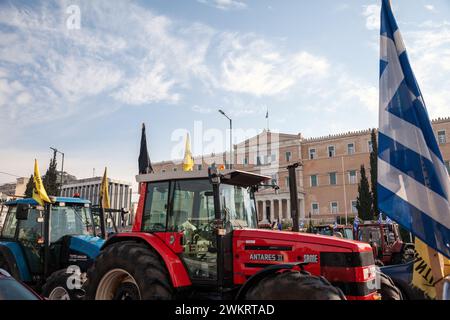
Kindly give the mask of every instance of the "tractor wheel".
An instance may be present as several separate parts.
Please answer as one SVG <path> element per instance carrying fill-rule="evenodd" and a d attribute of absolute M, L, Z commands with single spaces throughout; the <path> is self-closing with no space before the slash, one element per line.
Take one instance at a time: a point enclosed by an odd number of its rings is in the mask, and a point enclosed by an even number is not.
<path fill-rule="evenodd" d="M 83 296 L 83 292 L 79 289 L 68 289 L 68 282 L 70 282 L 69 277 L 73 275 L 72 273 L 67 273 L 67 269 L 63 269 L 55 272 L 50 275 L 45 283 L 42 288 L 42 295 L 50 300 L 81 300 Z"/>
<path fill-rule="evenodd" d="M 394 283 L 390 277 L 385 274 L 381 272 L 379 273 L 380 277 L 380 289 L 381 299 L 384 300 L 403 300 L 403 298 L 402 294 L 400 290 Z"/>
<path fill-rule="evenodd" d="M 172 289 L 169 277 L 164 264 L 160 257 L 145 245 L 128 241 L 112 244 L 103 250 L 97 258 L 93 265 L 88 271 L 87 278 L 87 290 L 85 298 L 89 300 L 165 300 L 172 298 Z"/>
<path fill-rule="evenodd" d="M 247 300 L 346 300 L 345 296 L 340 289 L 330 284 L 325 278 L 312 275 L 308 272 L 304 271 L 290 270 L 286 270 L 286 271 L 270 275 L 263 279 L 249 290 L 245 295 L 244 299 Z"/>

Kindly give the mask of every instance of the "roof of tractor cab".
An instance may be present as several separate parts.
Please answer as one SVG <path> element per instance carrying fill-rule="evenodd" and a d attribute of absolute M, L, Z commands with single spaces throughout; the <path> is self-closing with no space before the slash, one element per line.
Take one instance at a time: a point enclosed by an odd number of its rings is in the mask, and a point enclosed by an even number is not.
<path fill-rule="evenodd" d="M 155 173 L 136 175 L 136 182 L 154 182 L 172 180 L 200 179 L 202 178 L 207 179 L 209 178 L 208 174 L 208 170 L 200 170 L 198 171 L 187 171 L 189 172 L 180 171 L 160 173 Z M 272 178 L 266 176 L 238 170 L 225 170 L 217 172 L 221 175 L 221 178 L 224 182 L 244 187 L 255 185 Z"/>
<path fill-rule="evenodd" d="M 49 197 L 53 200 L 54 198 L 54 203 L 59 203 L 63 202 L 67 204 L 90 204 L 90 201 L 85 199 L 68 197 Z M 22 199 L 18 199 L 5 202 L 5 205 L 30 204 L 28 205 L 38 205 L 37 201 L 35 199 L 31 198 L 20 198 Z"/>

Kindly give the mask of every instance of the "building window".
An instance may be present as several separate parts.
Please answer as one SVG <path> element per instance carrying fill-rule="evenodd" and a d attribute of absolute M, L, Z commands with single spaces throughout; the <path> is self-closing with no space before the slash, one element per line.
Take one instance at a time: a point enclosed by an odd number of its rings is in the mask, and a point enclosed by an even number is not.
<path fill-rule="evenodd" d="M 162 169 L 162 173 L 165 173 L 167 171 L 164 169 Z"/>
<path fill-rule="evenodd" d="M 372 142 L 370 139 L 368 142 L 368 149 L 369 153 L 373 151 L 373 147 Z"/>
<path fill-rule="evenodd" d="M 335 156 L 335 147 L 333 146 L 328 146 L 328 157 L 330 157 L 330 158 Z"/>
<path fill-rule="evenodd" d="M 336 172 L 331 172 L 330 174 L 329 172 L 329 177 L 330 185 L 336 185 L 337 183 L 337 179 Z"/>
<path fill-rule="evenodd" d="M 314 159 L 316 158 L 316 149 L 314 148 L 310 148 L 309 151 L 309 159 L 313 160 Z"/>
<path fill-rule="evenodd" d="M 349 183 L 352 184 L 356 184 L 357 182 L 357 175 L 356 170 L 352 170 L 348 172 Z"/>
<path fill-rule="evenodd" d="M 259 156 L 256 157 L 256 162 L 257 166 L 260 166 L 261 164 L 261 157 Z"/>
<path fill-rule="evenodd" d="M 311 187 L 316 187 L 318 185 L 317 176 L 318 175 L 311 175 L 310 177 L 310 181 Z"/>
<path fill-rule="evenodd" d="M 444 144 L 446 143 L 446 139 L 445 130 L 442 130 L 437 132 L 438 139 L 438 143 L 440 144 Z"/>
<path fill-rule="evenodd" d="M 285 184 L 286 188 L 289 188 L 289 176 L 285 177 Z"/>
<path fill-rule="evenodd" d="M 449 176 L 450 174 L 450 161 L 445 161 L 445 165 L 447 169 Z"/>
<path fill-rule="evenodd" d="M 248 164 L 248 158 L 246 157 L 245 156 L 243 162 L 244 166 L 247 166 Z"/>
<path fill-rule="evenodd" d="M 319 203 L 315 202 L 314 201 L 311 205 L 313 215 L 314 214 L 319 214 L 320 210 L 319 209 Z"/>
<path fill-rule="evenodd" d="M 353 213 L 357 213 L 357 209 L 356 204 L 357 206 L 357 202 L 356 200 L 352 200 L 351 203 L 351 212 Z"/>
<path fill-rule="evenodd" d="M 202 164 L 198 164 L 200 165 L 197 165 L 197 170 L 200 171 L 202 170 Z"/>
<path fill-rule="evenodd" d="M 351 155 L 355 153 L 355 147 L 354 143 L 349 143 L 347 146 L 347 152 L 350 156 Z"/>
<path fill-rule="evenodd" d="M 176 166 L 175 168 L 174 166 L 173 171 L 176 172 L 177 170 Z"/>
<path fill-rule="evenodd" d="M 291 152 L 289 151 L 288 150 L 285 154 L 285 158 L 287 162 L 290 162 L 291 160 Z"/>
<path fill-rule="evenodd" d="M 339 211 L 338 206 L 338 202 L 337 202 L 334 201 L 330 203 L 330 212 L 334 214 L 337 214 Z"/>

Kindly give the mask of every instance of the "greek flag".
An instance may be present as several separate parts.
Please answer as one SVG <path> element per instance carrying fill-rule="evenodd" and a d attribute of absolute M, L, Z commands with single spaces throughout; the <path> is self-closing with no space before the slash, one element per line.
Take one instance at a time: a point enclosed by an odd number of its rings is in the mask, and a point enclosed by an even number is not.
<path fill-rule="evenodd" d="M 355 232 L 357 231 L 358 227 L 360 221 L 358 216 L 355 216 L 354 222 L 353 223 L 353 227 Z"/>
<path fill-rule="evenodd" d="M 450 180 L 445 168 L 443 159 L 434 135 L 423 98 L 410 65 L 403 41 L 394 17 L 388 0 L 383 0 L 381 14 L 380 55 L 380 83 L 379 117 L 378 182 L 378 198 L 380 210 L 392 219 L 400 224 L 428 245 L 446 256 L 450 258 L 450 208 L 449 204 Z"/>
<path fill-rule="evenodd" d="M 378 223 L 381 224 L 383 223 L 383 217 L 381 211 L 378 218 Z"/>

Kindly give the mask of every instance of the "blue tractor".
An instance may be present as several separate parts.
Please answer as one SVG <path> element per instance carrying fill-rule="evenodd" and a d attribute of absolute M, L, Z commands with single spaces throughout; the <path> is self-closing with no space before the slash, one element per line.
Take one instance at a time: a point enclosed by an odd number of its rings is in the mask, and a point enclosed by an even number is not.
<path fill-rule="evenodd" d="M 32 198 L 14 200 L 4 203 L 9 208 L 0 235 L 0 267 L 6 270 L 15 278 L 29 285 L 43 296 L 53 300 L 61 299 L 72 300 L 81 299 L 83 295 L 83 284 L 85 280 L 85 273 L 97 256 L 104 242 L 105 230 L 103 215 L 93 213 L 88 200 L 78 198 L 58 197 L 51 197 L 52 203 L 42 207 Z"/>

